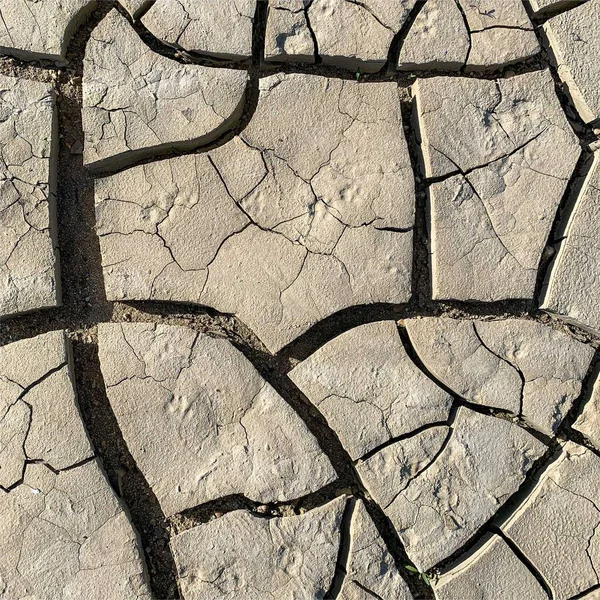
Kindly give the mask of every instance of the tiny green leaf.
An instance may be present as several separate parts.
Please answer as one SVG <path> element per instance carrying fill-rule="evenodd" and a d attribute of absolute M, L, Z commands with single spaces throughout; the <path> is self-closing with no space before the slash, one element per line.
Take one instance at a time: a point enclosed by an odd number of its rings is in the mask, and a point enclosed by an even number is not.
<path fill-rule="evenodd" d="M 421 573 L 421 577 L 424 582 L 429 586 L 431 585 L 429 576 L 425 573 Z"/>
<path fill-rule="evenodd" d="M 411 565 L 405 565 L 405 567 L 409 572 L 418 573 L 419 573 L 418 569 Z"/>

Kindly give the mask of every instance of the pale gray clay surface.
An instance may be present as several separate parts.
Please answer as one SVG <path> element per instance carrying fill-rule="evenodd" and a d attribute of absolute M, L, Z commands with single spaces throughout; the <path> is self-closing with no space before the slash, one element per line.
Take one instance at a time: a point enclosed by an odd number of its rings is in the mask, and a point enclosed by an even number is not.
<path fill-rule="evenodd" d="M 71 377 L 66 339 L 63 331 L 55 331 L 0 347 L 0 488 L 7 490 L 19 484 L 26 470 L 26 464 L 30 461 L 42 461 L 56 471 L 70 467 L 93 456 L 93 451 L 81 421 Z"/>
<path fill-rule="evenodd" d="M 54 91 L 50 85 L 24 79 L 17 79 L 0 75 L 0 317 L 60 305 L 61 298 L 57 272 L 57 259 L 55 255 L 56 154 L 55 101 Z"/>
<path fill-rule="evenodd" d="M 416 18 L 401 48 L 398 64 L 400 70 L 457 70 L 464 68 L 469 71 L 492 70 L 536 56 L 540 50 L 532 25 L 520 0 L 428 0 Z"/>
<path fill-rule="evenodd" d="M 600 34 L 596 26 L 600 12 L 600 0 L 590 0 L 583 4 L 548 20 L 544 26 L 558 69 L 559 75 L 567 86 L 571 97 L 583 120 L 589 123 L 600 119 L 600 87 L 598 83 L 600 76 L 600 67 L 597 58 L 600 53 Z"/>
<path fill-rule="evenodd" d="M 569 10 L 590 0 L 531 0 L 531 6 L 536 16 L 541 17 L 547 17 L 562 11 Z"/>
<path fill-rule="evenodd" d="M 600 600 L 600 0 L 0 0 L 0 600 Z"/>
<path fill-rule="evenodd" d="M 87 44 L 83 71 L 83 96 L 84 162 L 95 167 L 119 164 L 174 145 L 182 149 L 188 149 L 216 137 L 237 115 L 242 105 L 247 76 L 244 70 L 218 69 L 180 63 L 155 53 L 140 39 L 125 17 L 113 10 L 95 28 Z"/>
<path fill-rule="evenodd" d="M 572 442 L 567 442 L 564 446 L 562 452 L 544 473 L 533 492 L 512 515 L 502 529 L 512 539 L 549 585 L 555 598 L 571 598 L 600 583 L 598 575 L 600 567 L 600 489 L 598 485 L 600 478 L 600 457 L 589 450 Z"/>
<path fill-rule="evenodd" d="M 555 261 L 551 268 L 541 308 L 558 315 L 564 319 L 597 334 L 600 332 L 600 314 L 597 309 L 600 298 L 600 289 L 597 283 L 600 276 L 599 262 L 600 258 L 600 249 L 597 244 L 589 242 L 597 238 L 597 224 L 600 218 L 600 151 L 596 151 L 592 167 L 585 180 L 570 218 Z"/>
<path fill-rule="evenodd" d="M 398 91 L 395 83 L 364 84 L 295 74 L 263 78 L 257 111 L 241 136 L 206 154 L 186 156 L 136 167 L 96 182 L 96 209 L 107 295 L 110 300 L 174 300 L 206 305 L 236 315 L 253 329 L 270 351 L 277 351 L 320 320 L 348 306 L 378 302 L 407 302 L 411 295 L 412 231 L 414 220 L 414 182 L 402 126 Z"/>
<path fill-rule="evenodd" d="M 219 518 L 176 535 L 171 543 L 179 577 L 183 600 L 263 600 L 267 599 L 292 600 L 303 598 L 323 599 L 332 582 L 340 541 L 340 526 L 345 503 L 344 498 L 340 498 L 301 515 L 278 518 L 260 518 L 244 510 L 230 512 Z"/>
<path fill-rule="evenodd" d="M 269 0 L 267 25 L 265 36 L 265 48 L 264 55 L 266 61 L 281 62 L 299 62 L 314 63 L 316 51 L 313 36 L 308 25 L 307 10 L 307 3 L 303 0 Z"/>
<path fill-rule="evenodd" d="M 426 430 L 416 436 L 424 436 L 425 441 L 409 438 L 388 446 L 362 463 L 358 470 L 368 491 L 381 506 L 391 521 L 402 541 L 409 557 L 420 571 L 426 571 L 456 551 L 476 533 L 518 489 L 535 460 L 543 454 L 546 447 L 523 429 L 504 420 L 480 414 L 461 407 L 442 439 L 437 428 Z M 422 447 L 415 452 L 415 444 Z"/>
<path fill-rule="evenodd" d="M 86 19 L 98 3 L 91 0 L 2 0 L 0 7 L 0 50 L 26 60 L 45 58 L 64 63 L 65 52 L 73 34 Z"/>
<path fill-rule="evenodd" d="M 94 600 L 149 598 L 143 559 L 136 535 L 121 505 L 109 484 L 93 451 L 80 416 L 71 375 L 72 364 L 64 331 L 54 331 L 36 337 L 22 340 L 0 347 L 0 597 L 12 600 L 86 598 Z"/>
<path fill-rule="evenodd" d="M 119 0 L 120 4 L 128 11 L 133 18 L 137 18 L 141 14 L 147 9 L 152 6 L 155 0 Z"/>
<path fill-rule="evenodd" d="M 295 412 L 259 374 L 248 360 L 226 340 L 212 338 L 181 327 L 147 324 L 106 324 L 99 326 L 99 354 L 109 401 L 130 451 L 157 498 L 165 514 L 169 515 L 230 494 L 242 494 L 255 501 L 268 502 L 291 500 L 317 490 L 335 479 L 335 471 L 306 426 Z"/>
<path fill-rule="evenodd" d="M 519 559 L 504 540 L 499 535 L 491 535 L 477 550 L 465 558 L 455 568 L 445 571 L 433 584 L 436 600 L 499 600 L 525 600 L 547 600 L 547 595 L 535 577 Z"/>
<path fill-rule="evenodd" d="M 14 600 L 47 599 L 125 600 L 150 599 L 140 544 L 124 510 L 107 480 L 97 460 L 93 460 L 57 474 L 43 464 L 36 463 L 28 465 L 23 481 L 8 493 L 0 488 L 0 597 Z"/>
<path fill-rule="evenodd" d="M 392 321 L 380 321 L 352 329 L 329 342 L 290 372 L 290 378 L 321 412 L 338 435 L 342 443 L 353 459 L 357 459 L 391 439 L 411 432 L 429 423 L 443 421 L 447 418 L 452 401 L 452 397 L 441 389 L 419 370 L 406 353 L 399 337 L 396 324 Z"/>
<path fill-rule="evenodd" d="M 382 598 L 398 600 L 412 600 L 413 597 L 406 583 L 398 571 L 393 558 L 387 549 L 367 511 L 363 502 L 358 500 L 353 510 L 350 531 L 350 542 L 347 572 L 339 596 L 340 600 L 366 600 L 370 598 Z"/>
<path fill-rule="evenodd" d="M 576 420 L 573 424 L 573 428 L 586 436 L 596 448 L 600 450 L 600 379 L 597 378 L 589 398 L 585 402 L 581 411 Z"/>
<path fill-rule="evenodd" d="M 561 200 L 580 153 L 579 144 L 560 107 L 549 70 L 494 81 L 465 78 L 440 77 L 419 80 L 416 86 L 419 123 L 426 175 L 434 179 L 429 186 L 432 278 L 434 299 L 493 301 L 509 298 L 531 298 L 535 288 L 538 266 Z M 450 136 L 447 123 L 454 124 Z"/>
<path fill-rule="evenodd" d="M 271 22 L 267 27 L 266 45 L 268 59 L 298 62 L 306 62 L 306 57 L 317 53 L 324 64 L 366 73 L 379 71 L 385 66 L 393 39 L 399 33 L 415 4 L 415 0 L 399 0 L 395 2 L 384 0 L 366 0 L 360 3 L 349 0 L 313 0 L 304 2 L 300 0 L 270 0 L 269 18 Z M 283 10 L 293 14 L 285 15 L 279 14 Z"/>
<path fill-rule="evenodd" d="M 573 403 L 580 395 L 583 381 L 593 356 L 592 348 L 571 338 L 565 334 L 536 322 L 517 319 L 508 319 L 496 321 L 473 321 L 442 318 L 408 319 L 405 324 L 411 340 L 418 355 L 430 372 L 459 396 L 470 402 L 508 411 L 520 416 L 536 429 L 547 435 L 554 435 Z"/>
<path fill-rule="evenodd" d="M 236 0 L 226 1 L 204 0 L 157 0 L 143 17 L 142 22 L 154 36 L 167 43 L 193 52 L 231 59 L 240 59 L 249 58 L 252 52 L 252 24 L 257 0 Z"/>

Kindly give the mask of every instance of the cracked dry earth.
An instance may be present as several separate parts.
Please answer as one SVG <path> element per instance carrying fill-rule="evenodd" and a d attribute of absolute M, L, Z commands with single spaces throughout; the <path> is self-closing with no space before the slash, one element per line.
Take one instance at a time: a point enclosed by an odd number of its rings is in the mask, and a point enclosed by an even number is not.
<path fill-rule="evenodd" d="M 205 0 L 0 0 L 0 584 L 0 599 L 369 600 L 599 600 L 600 596 L 600 182 L 600 0 Z"/>

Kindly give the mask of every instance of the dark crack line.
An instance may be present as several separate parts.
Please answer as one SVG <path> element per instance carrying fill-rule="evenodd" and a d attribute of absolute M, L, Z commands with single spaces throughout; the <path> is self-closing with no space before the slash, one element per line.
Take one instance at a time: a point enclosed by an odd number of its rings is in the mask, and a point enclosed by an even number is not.
<path fill-rule="evenodd" d="M 311 22 L 309 11 L 313 3 L 313 0 L 308 0 L 310 1 L 303 6 L 303 13 L 305 17 L 306 25 L 312 40 L 313 46 L 313 50 L 315 65 L 319 65 L 322 64 L 322 57 L 320 56 L 318 40 L 314 31 L 312 27 Z"/>
<path fill-rule="evenodd" d="M 399 30 L 394 36 L 390 45 L 386 63 L 381 69 L 380 74 L 389 73 L 395 73 L 402 47 L 422 9 L 425 8 L 426 0 L 417 0 Z"/>
<path fill-rule="evenodd" d="M 505 358 L 493 351 L 491 349 L 483 340 L 477 328 L 477 322 L 473 321 L 473 331 L 477 339 L 484 349 L 504 363 L 517 373 L 521 381 L 521 387 L 520 392 L 518 417 L 522 419 L 523 413 L 524 392 L 526 381 L 525 376 L 517 364 L 514 364 Z"/>
<path fill-rule="evenodd" d="M 371 590 L 366 587 L 356 580 L 352 580 L 352 583 L 355 585 L 364 592 L 369 597 L 375 598 L 377 600 L 384 600 L 383 598 Z"/>
<path fill-rule="evenodd" d="M 340 543 L 334 576 L 330 586 L 323 598 L 325 600 L 334 600 L 338 598 L 344 584 L 348 571 L 350 555 L 351 537 L 351 528 L 356 502 L 355 498 L 350 498 L 347 502 L 342 518 L 340 529 Z"/>
<path fill-rule="evenodd" d="M 566 242 L 566 233 L 568 225 L 572 218 L 576 207 L 585 189 L 585 184 L 591 175 L 594 161 L 594 156 L 592 152 L 584 150 L 581 154 L 571 176 L 555 214 L 554 220 L 545 246 L 546 250 L 541 257 L 538 267 L 536 283 L 534 294 L 534 299 L 538 299 L 538 305 L 543 306 L 555 263 L 561 248 L 562 244 Z"/>
<path fill-rule="evenodd" d="M 518 559 L 538 582 L 547 596 L 549 600 L 552 600 L 554 596 L 549 585 L 545 580 L 540 572 L 521 550 L 513 540 L 502 531 L 499 527 L 492 525 L 490 531 L 501 537 Z"/>
<path fill-rule="evenodd" d="M 453 419 L 450 415 L 447 420 L 429 423 L 411 431 L 401 435 L 393 437 L 369 451 L 354 462 L 356 464 L 366 461 L 386 448 L 399 442 L 413 437 L 431 429 L 439 427 L 446 427 L 450 426 Z"/>

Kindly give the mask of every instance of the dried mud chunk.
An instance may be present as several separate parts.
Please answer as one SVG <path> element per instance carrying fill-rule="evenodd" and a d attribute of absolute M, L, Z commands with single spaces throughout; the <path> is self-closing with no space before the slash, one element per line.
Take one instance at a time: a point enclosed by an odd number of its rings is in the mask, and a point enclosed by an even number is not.
<path fill-rule="evenodd" d="M 428 0 L 419 13 L 402 45 L 399 57 L 398 66 L 400 70 L 421 69 L 459 69 L 465 64 L 470 48 L 470 39 L 463 15 L 455 0 Z"/>
<path fill-rule="evenodd" d="M 353 459 L 357 459 L 390 439 L 406 434 L 432 422 L 443 421 L 447 418 L 452 400 L 451 396 L 438 387 L 417 368 L 406 353 L 399 337 L 396 324 L 392 321 L 383 321 L 357 327 L 330 341 L 291 371 L 288 375 L 314 405 L 318 407 Z"/>
<path fill-rule="evenodd" d="M 502 419 L 483 415 L 461 407 L 441 444 L 439 435 L 431 435 L 422 446 L 422 450 L 413 457 L 403 447 L 408 444 L 411 450 L 416 442 L 409 437 L 383 449 L 384 459 L 375 455 L 363 462 L 359 472 L 368 491 L 382 507 L 397 531 L 409 557 L 421 571 L 426 571 L 449 556 L 469 540 L 498 510 L 519 487 L 533 463 L 547 449 L 544 445 L 524 430 Z M 407 465 L 398 473 L 398 464 L 409 460 Z M 426 430 L 418 436 L 429 436 L 432 430 Z"/>
<path fill-rule="evenodd" d="M 304 423 L 293 410 L 258 373 L 247 359 L 226 340 L 211 338 L 182 327 L 146 324 L 105 324 L 99 326 L 99 357 L 109 400 L 129 449 L 167 516 L 229 494 L 242 494 L 258 502 L 288 501 L 315 491 L 335 479 L 335 471 Z"/>
<path fill-rule="evenodd" d="M 433 292 L 434 299 L 493 301 L 510 298 L 531 298 L 534 292 L 539 262 L 561 200 L 580 153 L 580 146 L 565 117 L 554 91 L 554 83 L 548 70 L 495 81 L 442 77 L 419 80 L 417 84 L 418 113 L 422 138 L 421 142 L 427 176 L 434 179 L 429 186 Z"/>
<path fill-rule="evenodd" d="M 0 593 L 3 598 L 85 598 L 91 600 L 113 600 L 150 598 L 140 546 L 135 532 L 96 460 L 56 474 L 43 464 L 28 464 L 23 482 L 8 493 L 0 489 Z"/>
<path fill-rule="evenodd" d="M 385 0 L 367 0 L 359 3 L 349 0 L 313 0 L 308 2 L 275 0 L 270 8 L 266 40 L 267 58 L 287 61 L 304 62 L 317 51 L 323 63 L 362 72 L 374 72 L 380 70 L 386 63 L 393 39 L 403 26 L 415 4 L 415 0 L 399 0 L 392 2 Z"/>
<path fill-rule="evenodd" d="M 73 34 L 97 5 L 97 1 L 83 0 L 2 0 L 0 7 L 0 50 L 26 60 L 46 58 L 63 63 L 67 46 Z"/>
<path fill-rule="evenodd" d="M 241 111 L 247 78 L 245 71 L 226 69 L 214 69 L 197 65 L 184 65 L 155 53 L 141 40 L 125 18 L 113 9 L 93 31 L 87 45 L 84 60 L 82 117 L 85 141 L 84 148 L 84 162 L 94 168 L 109 168 L 126 166 L 127 162 L 168 148 L 189 149 L 213 139 L 235 119 Z"/>
<path fill-rule="evenodd" d="M 352 305 L 382 302 L 406 303 L 411 295 L 412 244 L 415 204 L 413 175 L 403 130 L 397 84 L 391 83 L 363 84 L 294 73 L 263 78 L 257 112 L 241 136 L 205 154 L 181 157 L 136 167 L 96 182 L 96 211 L 107 295 L 108 299 L 170 300 L 203 304 L 237 316 L 248 325 L 271 351 L 277 351 L 323 318 Z"/>
<path fill-rule="evenodd" d="M 549 436 L 553 436 L 582 390 L 582 385 L 594 353 L 592 348 L 560 332 L 536 322 L 517 319 L 506 319 L 495 321 L 466 321 L 444 318 L 409 319 L 405 323 L 411 340 L 418 355 L 431 373 L 463 398 L 471 402 L 509 411 L 521 416 L 533 427 Z"/>
<path fill-rule="evenodd" d="M 252 51 L 252 24 L 257 0 L 206 1 L 190 0 L 157 0 L 141 20 L 151 33 L 161 40 L 189 51 L 230 59 L 239 59 L 250 58 Z"/>
<path fill-rule="evenodd" d="M 409 600 L 413 599 L 407 584 L 398 571 L 393 558 L 388 551 L 367 511 L 363 502 L 358 500 L 353 510 L 350 533 L 350 544 L 347 570 L 339 596 L 340 600 L 365 600 L 369 598 L 383 598 L 397 600 Z"/>
<path fill-rule="evenodd" d="M 499 535 L 489 535 L 478 549 L 453 568 L 444 572 L 433 584 L 436 600 L 496 600 L 500 597 L 504 600 L 547 600 L 547 595 L 535 577 L 519 559 Z"/>
<path fill-rule="evenodd" d="M 401 48 L 398 65 L 401 70 L 414 69 L 445 69 L 490 70 L 529 58 L 539 53 L 540 49 L 530 21 L 520 0 L 475 0 L 428 0 L 420 11 Z"/>
<path fill-rule="evenodd" d="M 300 515 L 280 518 L 259 518 L 246 511 L 241 510 L 230 512 L 221 517 L 178 534 L 170 541 L 179 576 L 179 586 L 185 600 L 231 600 L 242 598 L 249 600 L 311 598 L 324 598 L 333 578 L 340 541 L 340 527 L 345 501 L 341 498 Z"/>
<path fill-rule="evenodd" d="M 600 33 L 597 27 L 597 22 L 600 11 L 600 0 L 590 0 L 582 5 L 552 18 L 544 25 L 558 68 L 559 75 L 566 84 L 572 99 L 583 120 L 590 123 L 600 119 L 600 89 L 598 82 L 600 75 L 600 66 L 597 59 L 600 53 Z"/>
<path fill-rule="evenodd" d="M 597 378 L 590 396 L 583 406 L 578 417 L 571 427 L 583 434 L 600 450 L 600 378 Z"/>
<path fill-rule="evenodd" d="M 512 539 L 549 585 L 555 598 L 571 598 L 600 583 L 598 576 L 600 565 L 600 497 L 598 483 L 600 476 L 600 458 L 588 450 L 572 442 L 567 442 L 558 458 L 547 468 L 533 492 L 513 514 L 501 528 Z"/>
<path fill-rule="evenodd" d="M 502 66 L 532 57 L 539 53 L 540 49 L 536 36 L 522 1 L 518 0 L 459 0 L 471 34 L 471 46 L 467 63 L 469 70 L 477 70 Z"/>
<path fill-rule="evenodd" d="M 588 1 L 589 0 L 531 0 L 531 5 L 534 11 L 535 16 L 540 17 L 546 17 L 554 13 L 565 10 L 569 10 Z"/>
<path fill-rule="evenodd" d="M 0 488 L 9 489 L 21 482 L 28 461 L 42 461 L 54 470 L 65 469 L 93 456 L 93 451 L 80 418 L 74 387 L 70 377 L 70 369 L 65 335 L 60 330 L 9 344 L 0 348 Z"/>
<path fill-rule="evenodd" d="M 598 235 L 597 225 L 600 221 L 600 152 L 596 151 L 591 169 L 587 176 L 569 221 L 555 262 L 551 269 L 541 308 L 562 317 L 562 318 L 596 334 L 600 333 L 600 314 L 597 309 L 600 298 L 600 289 L 597 282 L 600 276 L 600 249 L 595 241 Z"/>
<path fill-rule="evenodd" d="M 268 16 L 265 37 L 265 48 L 264 53 L 266 61 L 285 62 L 298 62 L 315 63 L 315 51 L 314 40 L 308 25 L 306 9 L 307 5 L 304 0 L 269 0 Z"/>
<path fill-rule="evenodd" d="M 137 18 L 140 13 L 145 9 L 150 7 L 154 2 L 156 0 L 119 0 L 119 2 L 130 14 L 133 18 Z"/>
<path fill-rule="evenodd" d="M 53 89 L 46 84 L 27 80 L 20 80 L 0 75 L 0 316 L 21 313 L 60 305 L 57 259 L 55 255 L 54 228 L 56 174 L 55 103 Z"/>

